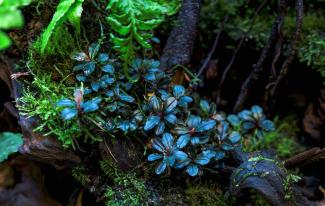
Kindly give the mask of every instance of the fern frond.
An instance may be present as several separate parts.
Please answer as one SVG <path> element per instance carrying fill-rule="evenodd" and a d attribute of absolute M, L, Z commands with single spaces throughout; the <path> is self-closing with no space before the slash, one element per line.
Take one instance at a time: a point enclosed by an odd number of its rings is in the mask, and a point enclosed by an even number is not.
<path fill-rule="evenodd" d="M 153 30 L 157 27 L 164 21 L 166 16 L 174 14 L 177 12 L 179 5 L 179 0 L 111 0 L 107 7 L 109 14 L 106 19 L 108 24 L 110 25 L 113 32 L 110 35 L 113 48 L 120 53 L 120 58 L 124 63 L 126 68 L 134 59 L 137 51 L 141 48 L 150 49 L 151 47 L 149 41 L 153 36 Z"/>
<path fill-rule="evenodd" d="M 84 0 L 61 0 L 52 19 L 50 23 L 46 29 L 43 33 L 40 40 L 41 42 L 40 51 L 43 55 L 44 54 L 46 47 L 47 47 L 51 37 L 58 27 L 60 26 L 67 20 L 74 26 L 77 31 L 77 33 L 80 33 L 80 19 L 82 12 L 82 5 Z"/>

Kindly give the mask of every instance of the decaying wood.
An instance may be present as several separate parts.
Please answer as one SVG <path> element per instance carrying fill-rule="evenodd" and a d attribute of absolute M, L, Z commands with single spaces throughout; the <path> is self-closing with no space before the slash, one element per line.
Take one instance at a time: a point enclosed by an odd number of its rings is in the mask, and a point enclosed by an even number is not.
<path fill-rule="evenodd" d="M 160 60 L 161 64 L 160 68 L 163 70 L 167 70 L 172 68 L 177 65 L 184 65 L 189 64 L 192 53 L 196 36 L 197 30 L 197 24 L 199 17 L 201 5 L 201 0 L 183 0 L 182 6 L 178 16 L 176 26 L 172 30 L 169 36 L 162 55 Z"/>
<path fill-rule="evenodd" d="M 62 169 L 68 166 L 73 166 L 81 162 L 80 158 L 72 151 L 64 149 L 61 144 L 58 140 L 52 137 L 44 137 L 42 134 L 34 132 L 33 129 L 37 127 L 37 121 L 31 118 L 27 119 L 23 117 L 19 117 L 19 124 L 22 129 L 22 133 L 24 137 L 24 144 L 19 150 L 20 153 L 36 161 L 42 162 L 53 166 L 58 169 Z"/>
<path fill-rule="evenodd" d="M 295 205 L 291 203 L 296 203 L 296 205 L 306 206 L 316 206 L 316 202 L 309 201 L 298 188 L 294 185 L 290 185 L 290 188 L 285 189 L 284 185 L 288 174 L 279 161 L 275 159 L 273 155 L 265 151 L 260 152 L 247 154 L 247 153 L 239 154 L 240 165 L 232 174 L 230 178 L 230 190 L 231 194 L 235 196 L 244 191 L 245 190 L 255 190 L 259 194 L 265 198 L 271 205 L 276 206 L 288 206 Z M 290 190 L 292 192 L 290 198 L 286 198 L 288 192 L 290 192 L 286 190 Z M 252 157 L 258 158 L 254 161 Z"/>

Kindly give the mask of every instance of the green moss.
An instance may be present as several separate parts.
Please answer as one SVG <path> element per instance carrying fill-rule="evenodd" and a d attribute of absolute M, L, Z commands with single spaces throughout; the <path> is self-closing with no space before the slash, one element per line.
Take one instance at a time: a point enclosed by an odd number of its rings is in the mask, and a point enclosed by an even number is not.
<path fill-rule="evenodd" d="M 72 177 L 83 185 L 87 185 L 86 184 L 88 180 L 87 181 L 86 171 L 85 167 L 82 165 L 83 166 L 78 166 L 73 168 L 72 171 Z"/>
<path fill-rule="evenodd" d="M 114 185 L 110 186 L 107 186 L 104 196 L 105 196 L 106 200 L 105 204 L 108 206 L 130 206 L 151 205 L 155 205 L 150 191 L 145 184 L 143 180 L 138 178 L 134 173 L 128 173 L 124 172 L 117 168 L 116 164 L 108 160 L 100 161 L 100 166 L 105 175 L 111 179 Z"/>
<path fill-rule="evenodd" d="M 228 206 L 232 205 L 231 201 L 226 198 L 223 193 L 223 192 L 217 185 L 213 184 L 208 184 L 204 185 L 191 186 L 185 191 L 185 195 L 186 201 L 189 205 L 194 206 L 200 205 L 205 206 Z"/>
<path fill-rule="evenodd" d="M 276 150 L 277 155 L 281 158 L 287 158 L 303 149 L 301 145 L 297 141 L 297 133 L 299 129 L 297 125 L 297 121 L 294 116 L 290 116 L 282 120 L 275 118 L 274 121 L 277 129 L 275 131 L 267 133 L 263 139 L 257 140 L 254 138 L 249 138 L 245 145 L 246 146 L 245 151 L 254 151 L 266 148 L 272 148 Z"/>
<path fill-rule="evenodd" d="M 294 199 L 294 194 L 292 188 L 292 184 L 296 183 L 302 178 L 298 176 L 293 174 L 288 174 L 286 177 L 286 178 L 283 183 L 283 185 L 285 192 L 285 199 L 291 201 L 295 200 Z"/>
<path fill-rule="evenodd" d="M 56 107 L 56 102 L 63 98 L 64 96 L 68 96 L 72 94 L 73 88 L 67 87 L 63 84 L 59 84 L 53 81 L 51 76 L 43 74 L 40 78 L 35 75 L 33 81 L 29 86 L 28 84 L 26 88 L 23 92 L 22 97 L 18 99 L 19 105 L 20 114 L 30 118 L 31 117 L 36 117 L 40 119 L 42 123 L 34 130 L 40 132 L 46 136 L 52 135 L 58 138 L 62 142 L 64 147 L 68 147 L 73 145 L 73 138 L 78 139 L 81 135 L 81 130 L 78 122 L 63 122 L 60 117 L 60 112 L 58 107 Z"/>

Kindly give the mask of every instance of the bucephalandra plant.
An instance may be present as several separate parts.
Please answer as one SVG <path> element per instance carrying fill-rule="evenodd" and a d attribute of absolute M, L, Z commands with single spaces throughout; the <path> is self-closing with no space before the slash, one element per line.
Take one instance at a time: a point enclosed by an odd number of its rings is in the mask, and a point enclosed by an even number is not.
<path fill-rule="evenodd" d="M 78 62 L 73 69 L 77 81 L 82 84 L 82 89 L 75 90 L 74 100 L 66 98 L 56 103 L 62 109 L 61 116 L 64 121 L 75 121 L 75 119 L 87 119 L 87 115 L 92 115 L 91 121 L 79 121 L 86 128 L 88 123 L 93 125 L 110 136 L 120 138 L 121 136 L 128 137 L 136 136 L 150 142 L 150 147 L 155 151 L 148 156 L 148 161 L 153 162 L 159 161 L 156 168 L 156 173 L 161 174 L 172 168 L 179 170 L 184 170 L 192 177 L 203 173 L 203 167 L 218 166 L 231 150 L 240 149 L 242 138 L 255 136 L 259 138 L 263 137 L 264 133 L 274 129 L 273 123 L 265 117 L 261 107 L 253 105 L 252 110 L 245 110 L 236 115 L 231 115 L 227 117 L 224 113 L 216 111 L 215 105 L 204 99 L 198 100 L 182 85 L 175 85 L 169 81 L 170 75 L 158 69 L 159 61 L 145 59 L 143 60 L 137 59 L 132 63 L 129 74 L 133 81 L 129 81 L 123 71 L 121 64 L 115 61 L 111 61 L 109 55 L 105 53 L 100 53 L 100 44 L 92 44 L 89 48 L 87 53 L 83 52 L 74 53 L 71 57 Z"/>

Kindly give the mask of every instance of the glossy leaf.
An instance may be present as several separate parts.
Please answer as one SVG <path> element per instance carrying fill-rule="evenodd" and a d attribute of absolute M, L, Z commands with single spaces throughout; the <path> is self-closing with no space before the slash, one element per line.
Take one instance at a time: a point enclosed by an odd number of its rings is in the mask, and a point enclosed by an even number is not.
<path fill-rule="evenodd" d="M 174 150 L 173 156 L 174 156 L 176 160 L 178 160 L 182 161 L 187 159 L 188 157 L 188 156 L 185 152 L 177 150 L 175 152 Z"/>
<path fill-rule="evenodd" d="M 162 141 L 163 145 L 167 148 L 173 148 L 174 142 L 173 136 L 169 133 L 164 133 L 162 137 Z"/>
<path fill-rule="evenodd" d="M 181 135 L 178 139 L 176 143 L 176 146 L 179 148 L 184 148 L 188 144 L 190 140 L 190 136 L 186 134 L 185 135 Z"/>
<path fill-rule="evenodd" d="M 160 121 L 160 117 L 155 115 L 150 115 L 152 116 L 149 116 L 144 126 L 144 130 L 147 131 L 153 129 Z"/>
<path fill-rule="evenodd" d="M 186 171 L 189 175 L 193 177 L 197 175 L 198 175 L 199 169 L 197 165 L 192 164 L 188 166 L 186 170 Z"/>
<path fill-rule="evenodd" d="M 73 101 L 68 99 L 62 99 L 64 100 L 60 100 L 57 104 L 57 106 L 68 107 L 75 107 L 76 105 L 77 104 Z"/>
<path fill-rule="evenodd" d="M 77 117 L 78 112 L 76 108 L 66 108 L 62 110 L 61 115 L 62 119 L 65 120 L 69 120 L 75 117 L 76 115 Z"/>
<path fill-rule="evenodd" d="M 184 96 L 185 92 L 185 88 L 181 85 L 177 85 L 173 86 L 173 94 L 176 99 L 178 99 L 183 96 Z"/>
<path fill-rule="evenodd" d="M 169 97 L 165 102 L 165 113 L 169 113 L 173 111 L 177 105 L 177 100 L 173 97 Z"/>
<path fill-rule="evenodd" d="M 167 164 L 163 161 L 156 167 L 155 171 L 157 175 L 159 175 L 163 173 L 166 169 L 167 168 Z"/>
<path fill-rule="evenodd" d="M 198 132 L 201 132 L 211 130 L 214 126 L 215 128 L 216 123 L 215 120 L 205 120 L 207 121 L 202 121 L 198 128 L 197 129 Z"/>
<path fill-rule="evenodd" d="M 163 155 L 161 154 L 153 153 L 155 154 L 150 154 L 148 157 L 148 161 L 155 161 L 159 159 L 162 159 L 163 157 Z"/>
<path fill-rule="evenodd" d="M 166 115 L 164 118 L 167 122 L 173 125 L 176 124 L 177 119 L 175 115 L 173 114 L 168 114 L 170 115 Z"/>

